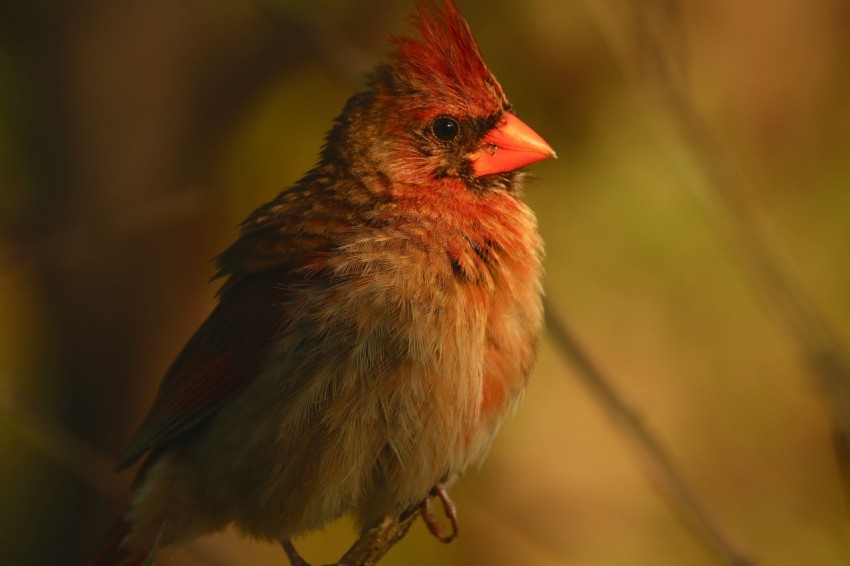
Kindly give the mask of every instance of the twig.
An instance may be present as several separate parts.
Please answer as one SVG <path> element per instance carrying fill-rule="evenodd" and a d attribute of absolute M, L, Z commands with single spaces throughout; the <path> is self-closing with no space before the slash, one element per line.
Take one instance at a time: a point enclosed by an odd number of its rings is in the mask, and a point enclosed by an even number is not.
<path fill-rule="evenodd" d="M 333 566 L 371 566 L 375 564 L 398 542 L 403 538 L 419 514 L 417 511 L 401 517 L 387 517 L 378 525 L 364 532 L 361 536 L 339 561 Z"/>
<path fill-rule="evenodd" d="M 32 408 L 5 386 L 0 386 L 0 417 L 44 454 L 56 461 L 62 468 L 72 473 L 81 481 L 114 502 L 123 506 L 127 503 L 127 489 L 115 473 L 113 461 L 88 443 L 69 431 L 61 424 L 56 422 L 46 415 Z"/>
<path fill-rule="evenodd" d="M 62 424 L 56 421 L 50 416 L 25 402 L 8 386 L 0 384 L 0 421 L 4 421 L 43 454 L 52 459 L 62 468 L 118 506 L 123 507 L 129 503 L 130 493 L 126 485 L 114 470 L 115 460 L 71 432 Z M 216 555 L 202 542 L 182 551 L 206 563 L 211 563 Z M 160 541 L 161 531 L 156 540 Z"/>
<path fill-rule="evenodd" d="M 558 347 L 572 362 L 583 384 L 587 386 L 600 404 L 621 428 L 624 434 L 643 461 L 648 474 L 655 482 L 670 505 L 684 517 L 687 521 L 718 553 L 729 565 L 742 566 L 752 564 L 751 560 L 738 548 L 711 515 L 676 467 L 660 442 L 644 424 L 639 416 L 618 393 L 610 381 L 595 364 L 578 342 L 564 319 L 560 316 L 551 302 L 547 300 L 545 307 L 548 332 Z"/>
<path fill-rule="evenodd" d="M 678 141 L 690 168 L 695 168 L 702 185 L 691 183 L 690 187 L 708 210 L 712 221 L 741 268 L 768 302 L 771 311 L 778 314 L 811 367 L 814 386 L 821 394 L 823 405 L 831 420 L 835 456 L 847 507 L 846 511 L 850 514 L 850 385 L 850 355 L 846 346 L 816 304 L 792 274 L 761 226 L 753 205 L 747 198 L 749 183 L 725 150 L 712 136 L 687 93 L 681 68 L 683 57 L 681 51 L 668 45 L 672 30 L 684 30 L 683 22 L 677 20 L 678 12 L 676 0 L 657 0 L 633 3 L 635 44 L 639 47 L 639 61 L 643 72 L 641 78 L 642 91 L 652 104 L 655 118 L 662 117 L 667 130 L 664 138 L 672 137 Z M 609 31 L 607 35 L 612 46 L 620 44 Z M 625 63 L 629 56 L 621 51 L 620 56 Z"/>

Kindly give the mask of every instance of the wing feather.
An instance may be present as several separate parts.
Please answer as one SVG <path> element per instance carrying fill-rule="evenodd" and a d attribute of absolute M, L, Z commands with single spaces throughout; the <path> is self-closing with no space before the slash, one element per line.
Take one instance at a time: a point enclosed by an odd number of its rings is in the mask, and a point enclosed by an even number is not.
<path fill-rule="evenodd" d="M 285 292 L 280 288 L 287 278 L 286 272 L 278 271 L 253 275 L 230 287 L 210 316 L 189 341 L 165 375 L 152 408 L 121 458 L 117 469 L 126 468 L 147 452 L 173 439 L 197 425 L 215 413 L 250 382 L 260 369 L 272 344 L 276 329 L 286 317 L 274 306 L 283 302 Z"/>
<path fill-rule="evenodd" d="M 155 449 L 185 433 L 213 415 L 244 388 L 260 371 L 273 345 L 278 331 L 287 325 L 292 314 L 285 311 L 280 305 L 293 304 L 287 290 L 297 287 L 296 282 L 319 278 L 322 265 L 341 233 L 345 233 L 352 224 L 362 222 L 360 208 L 351 206 L 339 195 L 345 191 L 332 190 L 324 184 L 330 177 L 318 170 L 252 213 L 241 226 L 241 236 L 216 260 L 219 270 L 215 277 L 227 278 L 219 291 L 219 304 L 186 345 L 164 377 L 153 406 L 119 462 L 118 469 L 128 467 L 146 452 Z"/>

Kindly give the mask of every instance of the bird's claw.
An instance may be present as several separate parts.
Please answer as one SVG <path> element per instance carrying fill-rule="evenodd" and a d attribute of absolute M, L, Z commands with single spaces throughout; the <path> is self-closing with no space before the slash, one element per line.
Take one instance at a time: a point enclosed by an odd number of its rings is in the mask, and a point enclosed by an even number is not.
<path fill-rule="evenodd" d="M 419 511 L 427 527 L 433 536 L 444 543 L 448 543 L 455 539 L 458 534 L 457 511 L 456 507 L 445 489 L 441 484 L 437 484 L 432 489 L 428 497 L 421 502 Z M 450 534 L 446 535 L 443 531 L 442 526 L 437 518 L 431 505 L 431 498 L 438 497 L 441 502 L 444 513 L 451 523 L 452 530 Z"/>
<path fill-rule="evenodd" d="M 291 564 L 291 566 L 311 566 L 300 555 L 290 540 L 287 539 L 279 541 L 288 557 Z"/>

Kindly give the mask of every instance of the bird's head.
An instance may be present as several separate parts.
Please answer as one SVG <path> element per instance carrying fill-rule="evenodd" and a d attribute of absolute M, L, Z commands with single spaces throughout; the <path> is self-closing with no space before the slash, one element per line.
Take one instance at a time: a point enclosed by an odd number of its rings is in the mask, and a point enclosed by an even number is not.
<path fill-rule="evenodd" d="M 390 185 L 401 186 L 419 185 L 441 179 L 461 180 L 469 189 L 483 190 L 489 187 L 510 187 L 518 169 L 525 165 L 554 156 L 555 152 L 538 134 L 516 117 L 500 85 L 485 63 L 470 29 L 452 0 L 444 0 L 438 4 L 421 0 L 417 2 L 418 12 L 412 19 L 416 31 L 414 35 L 395 38 L 388 65 L 381 65 L 371 77 L 369 90 L 354 97 L 349 103 L 339 123 L 338 141 L 351 149 L 350 155 L 363 158 L 357 166 L 375 170 Z M 335 141 L 331 136 L 329 146 Z"/>

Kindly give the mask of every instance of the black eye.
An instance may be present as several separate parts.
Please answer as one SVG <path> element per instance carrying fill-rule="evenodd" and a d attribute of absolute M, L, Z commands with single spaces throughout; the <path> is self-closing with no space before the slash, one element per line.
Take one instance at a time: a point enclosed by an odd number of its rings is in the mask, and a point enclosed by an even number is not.
<path fill-rule="evenodd" d="M 441 141 L 448 142 L 454 139 L 458 135 L 460 126 L 455 119 L 448 117 L 438 117 L 431 123 L 431 130 L 436 138 Z"/>

